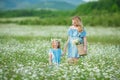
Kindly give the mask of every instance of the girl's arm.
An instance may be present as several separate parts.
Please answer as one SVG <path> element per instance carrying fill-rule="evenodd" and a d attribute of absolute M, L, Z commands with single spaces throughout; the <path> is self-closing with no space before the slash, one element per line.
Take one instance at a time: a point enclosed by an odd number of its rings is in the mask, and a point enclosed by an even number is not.
<path fill-rule="evenodd" d="M 87 50 L 87 40 L 86 35 L 83 39 L 84 41 L 84 45 L 83 43 L 84 47 L 84 49 L 85 53 Z"/>
<path fill-rule="evenodd" d="M 52 65 L 52 54 L 50 52 L 49 57 L 49 65 Z"/>

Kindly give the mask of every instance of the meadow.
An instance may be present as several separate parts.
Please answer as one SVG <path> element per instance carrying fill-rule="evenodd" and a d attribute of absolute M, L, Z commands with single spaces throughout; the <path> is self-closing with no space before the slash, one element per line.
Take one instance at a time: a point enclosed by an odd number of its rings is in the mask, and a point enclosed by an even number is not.
<path fill-rule="evenodd" d="M 109 27 L 99 26 L 95 27 L 89 26 L 85 26 L 85 28 L 87 32 L 87 38 L 88 42 L 87 49 L 88 47 L 87 55 L 83 57 L 80 57 L 78 64 L 68 64 L 67 61 L 67 57 L 66 55 L 62 57 L 62 59 L 61 63 L 57 68 L 56 66 L 50 67 L 48 63 L 48 52 L 51 47 L 51 39 L 56 38 L 61 39 L 61 48 L 63 49 L 64 44 L 67 39 L 67 30 L 70 26 L 54 26 L 30 25 L 21 25 L 15 24 L 11 23 L 13 24 L 0 24 L 0 80 L 120 80 L 120 36 L 119 38 L 120 32 L 120 27 Z"/>

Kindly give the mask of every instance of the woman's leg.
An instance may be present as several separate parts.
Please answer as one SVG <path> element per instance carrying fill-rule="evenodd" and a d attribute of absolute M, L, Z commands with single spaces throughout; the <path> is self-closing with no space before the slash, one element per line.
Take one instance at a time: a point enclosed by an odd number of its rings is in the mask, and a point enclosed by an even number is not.
<path fill-rule="evenodd" d="M 74 62 L 73 58 L 68 58 L 67 62 L 70 64 L 72 64 Z"/>
<path fill-rule="evenodd" d="M 80 58 L 73 58 L 73 63 L 76 64 L 78 63 L 78 59 Z"/>

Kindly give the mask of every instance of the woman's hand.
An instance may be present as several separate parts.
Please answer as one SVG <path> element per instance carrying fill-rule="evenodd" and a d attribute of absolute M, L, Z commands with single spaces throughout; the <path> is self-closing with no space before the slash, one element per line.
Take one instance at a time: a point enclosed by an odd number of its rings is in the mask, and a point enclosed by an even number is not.
<path fill-rule="evenodd" d="M 84 46 L 84 48 L 85 54 L 87 52 L 87 48 L 85 44 Z"/>
<path fill-rule="evenodd" d="M 66 43 L 65 43 L 63 51 L 62 56 L 66 53 L 66 50 L 68 45 L 69 37 Z"/>

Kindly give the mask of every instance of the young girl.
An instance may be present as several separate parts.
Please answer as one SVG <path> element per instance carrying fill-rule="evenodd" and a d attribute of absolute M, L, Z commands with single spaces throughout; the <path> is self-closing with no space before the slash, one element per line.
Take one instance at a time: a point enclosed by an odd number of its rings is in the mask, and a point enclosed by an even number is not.
<path fill-rule="evenodd" d="M 53 41 L 52 39 L 52 47 L 49 51 L 49 64 L 51 65 L 54 64 L 52 65 L 56 65 L 60 64 L 60 62 L 62 51 L 60 47 L 60 41 L 54 39 Z"/>
<path fill-rule="evenodd" d="M 68 39 L 65 45 L 63 55 L 66 51 L 67 46 L 68 48 L 68 62 L 72 63 L 70 62 L 77 63 L 78 59 L 80 56 L 78 53 L 78 49 L 76 45 L 72 42 L 74 42 L 74 40 L 78 39 L 81 45 L 82 43 L 83 47 L 83 48 L 86 53 L 87 47 L 86 48 L 87 43 L 86 36 L 86 32 L 83 27 L 82 22 L 80 18 L 81 17 L 76 16 L 72 18 L 72 24 L 68 30 Z"/>

